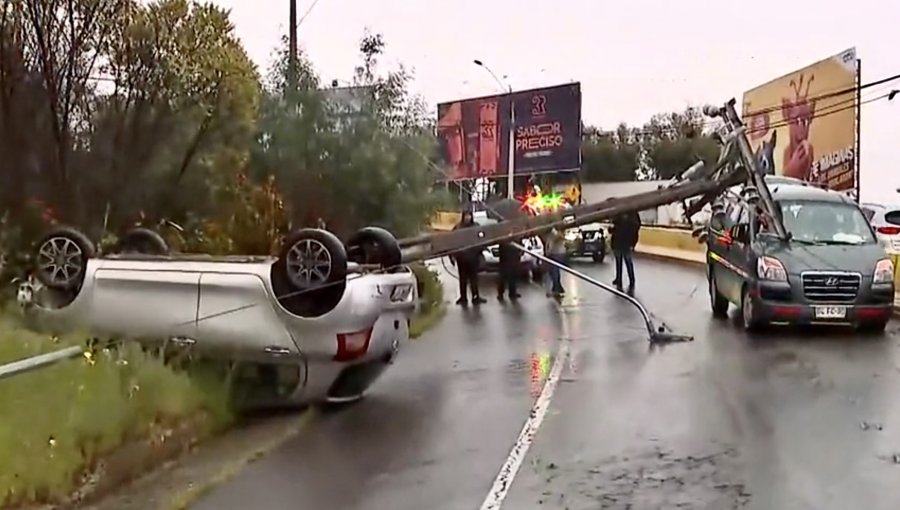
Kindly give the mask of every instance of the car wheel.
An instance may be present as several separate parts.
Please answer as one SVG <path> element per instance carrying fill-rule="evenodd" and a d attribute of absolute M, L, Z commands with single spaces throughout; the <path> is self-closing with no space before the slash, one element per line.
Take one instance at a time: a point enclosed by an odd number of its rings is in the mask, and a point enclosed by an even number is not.
<path fill-rule="evenodd" d="M 534 282 L 541 282 L 543 277 L 543 273 L 542 269 L 538 268 L 533 268 L 531 272 L 531 277 Z"/>
<path fill-rule="evenodd" d="M 712 312 L 714 317 L 719 318 L 726 318 L 728 314 L 729 303 L 727 299 L 719 293 L 717 286 L 716 279 L 712 272 L 710 272 L 709 281 L 709 293 Z"/>
<path fill-rule="evenodd" d="M 302 317 L 316 317 L 326 314 L 336 306 L 342 297 L 345 289 L 348 265 L 347 256 L 344 246 L 335 235 L 322 229 L 305 228 L 296 231 L 287 236 L 277 260 L 272 266 L 271 279 L 277 300 L 289 312 Z"/>
<path fill-rule="evenodd" d="M 595 263 L 603 263 L 603 262 L 605 258 L 605 252 L 601 251 L 599 252 L 595 252 L 592 254 L 592 258 Z"/>
<path fill-rule="evenodd" d="M 748 286 L 745 286 L 742 292 L 741 309 L 742 324 L 745 331 L 752 332 L 761 329 L 762 325 L 762 321 L 759 319 L 755 304 L 750 294 Z"/>
<path fill-rule="evenodd" d="M 92 242 L 82 232 L 70 227 L 58 227 L 47 234 L 37 243 L 36 266 L 36 278 L 46 287 L 56 290 L 69 291 L 78 289 L 84 280 L 87 260 L 95 256 L 95 248 Z"/>
<path fill-rule="evenodd" d="M 154 231 L 146 228 L 139 227 L 132 229 L 125 233 L 119 241 L 116 247 L 116 252 L 121 253 L 133 253 L 155 255 L 168 255 L 170 251 L 168 245 L 161 235 Z"/>
<path fill-rule="evenodd" d="M 397 240 L 391 232 L 379 227 L 370 226 L 359 230 L 350 237 L 346 243 L 347 257 L 349 261 L 361 264 L 376 264 L 387 270 L 398 268 L 402 262 L 401 248 Z"/>

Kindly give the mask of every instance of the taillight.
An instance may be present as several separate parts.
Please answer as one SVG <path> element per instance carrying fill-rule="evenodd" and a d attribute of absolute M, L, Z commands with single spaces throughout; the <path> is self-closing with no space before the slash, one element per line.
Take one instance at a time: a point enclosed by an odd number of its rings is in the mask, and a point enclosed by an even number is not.
<path fill-rule="evenodd" d="M 349 333 L 337 333 L 337 351 L 334 357 L 334 361 L 350 361 L 363 355 L 367 352 L 373 329 L 374 328 L 370 327 L 361 331 Z"/>
<path fill-rule="evenodd" d="M 895 235 L 900 234 L 900 227 L 887 226 L 877 227 L 877 232 L 886 235 L 891 235 L 891 236 Z"/>

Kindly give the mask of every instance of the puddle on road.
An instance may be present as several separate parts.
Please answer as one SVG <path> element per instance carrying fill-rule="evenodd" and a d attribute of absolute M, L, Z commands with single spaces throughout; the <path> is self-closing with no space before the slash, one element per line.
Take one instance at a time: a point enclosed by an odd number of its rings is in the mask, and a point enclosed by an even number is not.
<path fill-rule="evenodd" d="M 539 476 L 540 484 L 537 488 L 536 503 L 541 506 L 557 506 L 561 508 L 597 508 L 610 509 L 655 508 L 701 509 L 712 508 L 740 508 L 749 503 L 751 496 L 743 482 L 729 475 L 737 471 L 731 468 L 737 457 L 737 450 L 729 449 L 694 455 L 677 455 L 671 451 L 651 447 L 635 454 L 608 457 L 591 462 L 583 458 L 566 464 L 549 460 L 533 461 L 531 466 Z"/>

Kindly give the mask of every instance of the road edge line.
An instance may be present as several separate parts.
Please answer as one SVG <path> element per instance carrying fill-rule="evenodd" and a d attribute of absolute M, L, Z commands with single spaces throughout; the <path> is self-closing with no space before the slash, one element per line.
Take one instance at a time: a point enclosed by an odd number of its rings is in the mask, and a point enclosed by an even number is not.
<path fill-rule="evenodd" d="M 553 396 L 569 353 L 568 339 L 563 338 L 557 351 L 553 366 L 538 398 L 533 405 L 526 421 L 516 441 L 499 472 L 487 496 L 481 505 L 479 510 L 496 510 L 500 509 L 506 497 L 532 443 L 545 417 Z"/>

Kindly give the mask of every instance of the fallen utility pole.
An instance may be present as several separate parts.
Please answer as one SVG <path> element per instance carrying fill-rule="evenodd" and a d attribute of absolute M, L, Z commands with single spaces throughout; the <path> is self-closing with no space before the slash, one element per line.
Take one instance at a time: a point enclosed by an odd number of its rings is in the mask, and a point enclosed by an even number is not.
<path fill-rule="evenodd" d="M 643 211 L 674 203 L 684 203 L 686 215 L 690 217 L 728 188 L 745 183 L 758 194 L 761 206 L 773 219 L 776 232 L 785 239 L 786 233 L 775 206 L 746 135 L 745 128 L 735 109 L 735 98 L 720 107 L 709 106 L 702 108 L 705 115 L 722 120 L 721 147 L 719 161 L 708 169 L 701 163 L 694 164 L 669 186 L 656 190 L 623 197 L 610 198 L 602 202 L 582 205 L 554 213 L 532 216 L 514 206 L 507 206 L 507 214 L 499 215 L 502 221 L 491 225 L 477 225 L 449 232 L 426 234 L 400 240 L 404 263 L 445 256 L 466 249 L 476 249 L 540 234 L 554 228 L 566 229 L 590 223 L 612 219 L 620 214 Z M 688 205 L 688 199 L 701 197 Z"/>
<path fill-rule="evenodd" d="M 665 188 L 624 197 L 611 198 L 602 202 L 579 206 L 564 211 L 534 216 L 524 215 L 490 225 L 476 226 L 445 233 L 428 234 L 402 240 L 401 245 L 404 249 L 404 261 L 412 261 L 438 257 L 455 252 L 462 248 L 479 248 L 539 234 L 553 228 L 570 228 L 580 225 L 611 219 L 623 213 L 641 211 L 705 195 L 746 181 L 747 176 L 743 169 L 730 170 L 722 179 L 687 181 Z"/>

